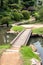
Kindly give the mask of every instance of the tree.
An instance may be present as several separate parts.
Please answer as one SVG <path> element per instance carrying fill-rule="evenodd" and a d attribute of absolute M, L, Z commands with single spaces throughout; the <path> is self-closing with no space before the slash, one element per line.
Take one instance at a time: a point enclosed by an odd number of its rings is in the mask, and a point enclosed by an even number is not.
<path fill-rule="evenodd" d="M 32 6 L 34 6 L 36 2 L 36 0 L 23 0 L 23 5 L 27 7 Z"/>
<path fill-rule="evenodd" d="M 43 7 L 39 10 L 40 20 L 43 21 Z"/>
<path fill-rule="evenodd" d="M 19 4 L 20 0 L 8 0 L 9 5 L 10 4 L 15 4 L 13 3 Z"/>
<path fill-rule="evenodd" d="M 3 0 L 1 0 L 1 8 L 3 8 Z"/>

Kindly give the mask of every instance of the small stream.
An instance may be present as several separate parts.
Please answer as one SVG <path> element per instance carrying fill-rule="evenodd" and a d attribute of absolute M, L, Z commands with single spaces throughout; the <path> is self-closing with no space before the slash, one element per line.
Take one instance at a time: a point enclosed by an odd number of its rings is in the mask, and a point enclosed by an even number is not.
<path fill-rule="evenodd" d="M 28 43 L 29 44 L 34 44 L 36 46 L 37 50 L 37 51 L 40 55 L 42 63 L 42 65 L 43 65 L 43 38 L 39 37 L 31 37 Z"/>
<path fill-rule="evenodd" d="M 5 33 L 10 30 L 10 27 L 0 27 L 0 44 L 4 44 L 9 43 L 16 37 L 16 34 L 11 33 L 9 34 Z"/>

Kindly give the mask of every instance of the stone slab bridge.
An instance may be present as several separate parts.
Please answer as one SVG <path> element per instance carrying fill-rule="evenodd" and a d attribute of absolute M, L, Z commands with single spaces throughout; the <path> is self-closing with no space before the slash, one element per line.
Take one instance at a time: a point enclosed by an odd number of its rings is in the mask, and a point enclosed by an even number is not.
<path fill-rule="evenodd" d="M 13 48 L 14 47 L 20 47 L 27 44 L 28 41 L 30 37 L 32 32 L 31 29 L 26 29 L 24 30 L 18 34 L 16 38 L 11 42 Z"/>

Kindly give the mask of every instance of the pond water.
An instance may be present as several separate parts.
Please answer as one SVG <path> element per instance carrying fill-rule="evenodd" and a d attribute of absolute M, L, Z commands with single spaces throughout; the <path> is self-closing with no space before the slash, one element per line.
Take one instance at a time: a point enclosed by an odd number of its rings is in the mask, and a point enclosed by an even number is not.
<path fill-rule="evenodd" d="M 10 27 L 0 27 L 0 44 L 9 43 L 16 37 L 16 34 L 7 34 L 6 32 L 10 30 Z"/>
<path fill-rule="evenodd" d="M 37 52 L 39 52 L 42 62 L 42 65 L 43 65 L 43 38 L 39 37 L 31 37 L 28 43 L 30 44 L 34 44 L 36 46 L 37 50 Z"/>

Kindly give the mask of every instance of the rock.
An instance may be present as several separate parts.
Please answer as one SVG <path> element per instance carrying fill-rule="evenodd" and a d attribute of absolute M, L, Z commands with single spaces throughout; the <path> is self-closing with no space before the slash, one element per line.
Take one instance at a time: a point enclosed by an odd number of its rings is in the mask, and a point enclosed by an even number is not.
<path fill-rule="evenodd" d="M 43 35 L 42 36 L 43 38 Z"/>
<path fill-rule="evenodd" d="M 37 59 L 33 58 L 31 60 L 31 65 L 41 65 L 41 61 L 40 63 Z"/>
<path fill-rule="evenodd" d="M 38 52 L 34 52 L 35 54 L 40 55 Z"/>
<path fill-rule="evenodd" d="M 38 50 L 37 49 L 33 44 L 30 44 L 30 46 L 34 52 Z"/>
<path fill-rule="evenodd" d="M 6 32 L 9 33 L 14 33 L 16 32 L 9 30 L 11 31 Z"/>

